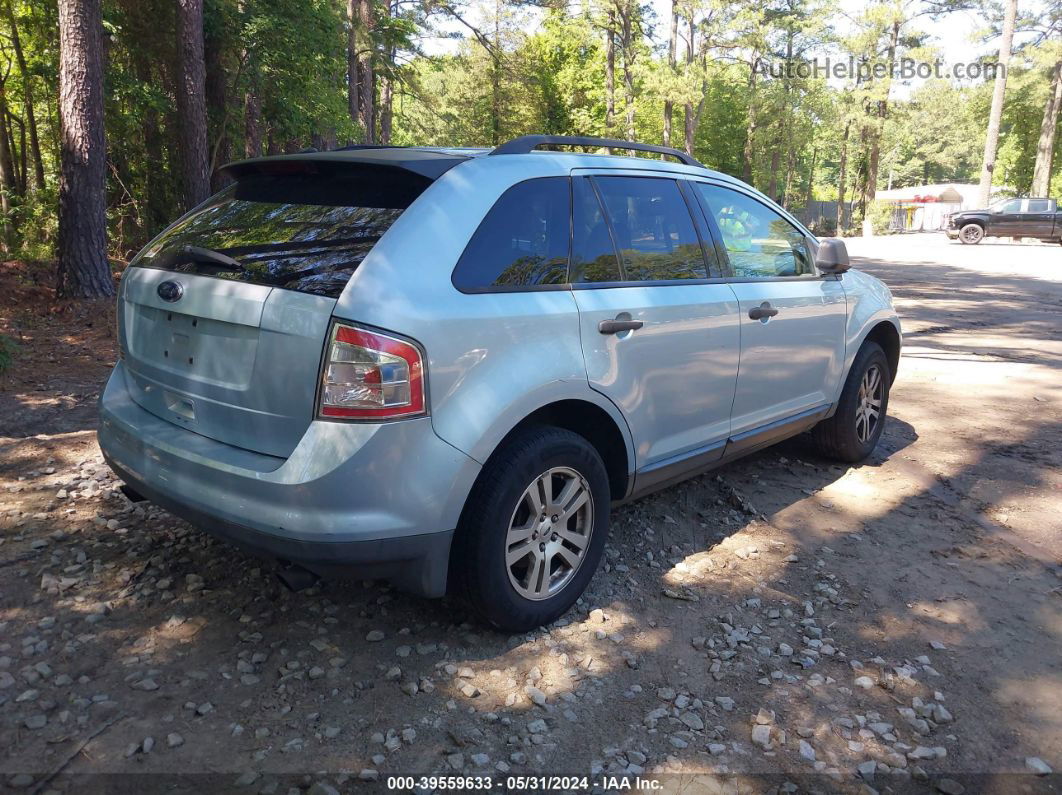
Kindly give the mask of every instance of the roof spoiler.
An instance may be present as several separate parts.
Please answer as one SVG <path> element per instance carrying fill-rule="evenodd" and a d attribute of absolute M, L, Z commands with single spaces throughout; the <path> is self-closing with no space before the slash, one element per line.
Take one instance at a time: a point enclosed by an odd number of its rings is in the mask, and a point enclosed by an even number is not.
<path fill-rule="evenodd" d="M 661 154 L 675 158 L 685 165 L 704 168 L 703 164 L 685 152 L 670 147 L 613 139 L 577 136 L 541 135 L 528 135 L 513 139 L 502 144 L 491 151 L 489 155 L 512 154 L 526 154 L 541 146 L 550 145 L 578 146 L 651 152 Z"/>
<path fill-rule="evenodd" d="M 318 174 L 351 167 L 366 167 L 382 169 L 399 169 L 433 181 L 450 169 L 469 158 L 454 153 L 399 147 L 365 146 L 324 152 L 308 151 L 295 154 L 255 158 L 230 163 L 219 169 L 220 173 L 236 180 L 255 175 L 307 175 Z"/>

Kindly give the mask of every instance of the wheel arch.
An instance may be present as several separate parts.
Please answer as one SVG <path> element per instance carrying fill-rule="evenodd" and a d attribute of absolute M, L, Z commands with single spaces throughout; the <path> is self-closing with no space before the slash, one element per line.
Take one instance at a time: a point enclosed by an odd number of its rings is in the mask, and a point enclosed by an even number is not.
<path fill-rule="evenodd" d="M 862 348 L 868 341 L 877 343 L 884 351 L 889 364 L 890 372 L 890 384 L 894 382 L 897 374 L 902 343 L 899 332 L 894 324 L 887 320 L 882 320 L 874 325 L 865 336 L 860 345 Z"/>
<path fill-rule="evenodd" d="M 595 448 L 602 459 L 608 475 L 612 500 L 619 500 L 626 496 L 632 482 L 633 447 L 628 434 L 623 432 L 627 424 L 596 402 L 580 398 L 567 398 L 553 401 L 534 410 L 515 423 L 496 445 L 495 450 L 501 448 L 510 437 L 526 428 L 538 425 L 547 425 L 566 429 L 583 437 Z"/>

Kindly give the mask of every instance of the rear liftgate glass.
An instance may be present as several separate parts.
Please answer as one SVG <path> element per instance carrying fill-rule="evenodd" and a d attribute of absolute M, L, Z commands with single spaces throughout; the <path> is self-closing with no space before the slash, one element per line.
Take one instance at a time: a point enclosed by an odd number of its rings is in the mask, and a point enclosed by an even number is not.
<path fill-rule="evenodd" d="M 431 181 L 418 175 L 398 170 L 362 166 L 356 170 L 327 173 L 260 174 L 244 177 L 180 220 L 135 259 L 133 265 L 210 276 L 233 281 L 265 285 L 337 298 L 348 280 L 378 240 Z"/>

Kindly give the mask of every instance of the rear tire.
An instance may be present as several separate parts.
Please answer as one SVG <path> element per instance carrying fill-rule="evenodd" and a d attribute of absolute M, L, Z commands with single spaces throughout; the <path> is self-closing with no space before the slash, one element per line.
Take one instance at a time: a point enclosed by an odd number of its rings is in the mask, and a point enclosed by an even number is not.
<path fill-rule="evenodd" d="M 857 354 L 845 382 L 835 414 L 812 429 L 812 439 L 818 451 L 826 457 L 843 462 L 854 463 L 865 459 L 877 445 L 884 428 L 891 385 L 891 376 L 888 361 L 882 348 L 874 342 L 866 341 Z"/>
<path fill-rule="evenodd" d="M 964 244 L 975 245 L 980 243 L 983 239 L 985 235 L 984 229 L 979 224 L 971 223 L 962 227 L 959 234 L 959 240 Z"/>
<path fill-rule="evenodd" d="M 541 425 L 516 432 L 490 457 L 468 498 L 454 540 L 450 565 L 457 589 L 484 621 L 505 632 L 524 632 L 554 621 L 571 607 L 587 587 L 600 562 L 609 530 L 610 488 L 606 469 L 596 449 L 584 438 L 568 430 Z"/>

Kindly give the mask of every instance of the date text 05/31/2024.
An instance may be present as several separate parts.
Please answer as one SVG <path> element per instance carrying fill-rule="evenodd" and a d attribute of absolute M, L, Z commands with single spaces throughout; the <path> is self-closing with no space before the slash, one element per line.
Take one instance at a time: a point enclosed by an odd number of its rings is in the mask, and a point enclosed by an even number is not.
<path fill-rule="evenodd" d="M 509 792 L 532 791 L 556 791 L 567 792 L 602 788 L 609 791 L 625 790 L 636 791 L 655 791 L 663 785 L 656 779 L 619 776 L 605 776 L 593 779 L 586 776 L 509 776 L 502 780 L 495 781 L 491 776 L 391 776 L 386 779 L 387 790 L 407 791 L 412 790 L 445 791 L 482 791 L 491 790 L 504 784 L 504 789 Z"/>

